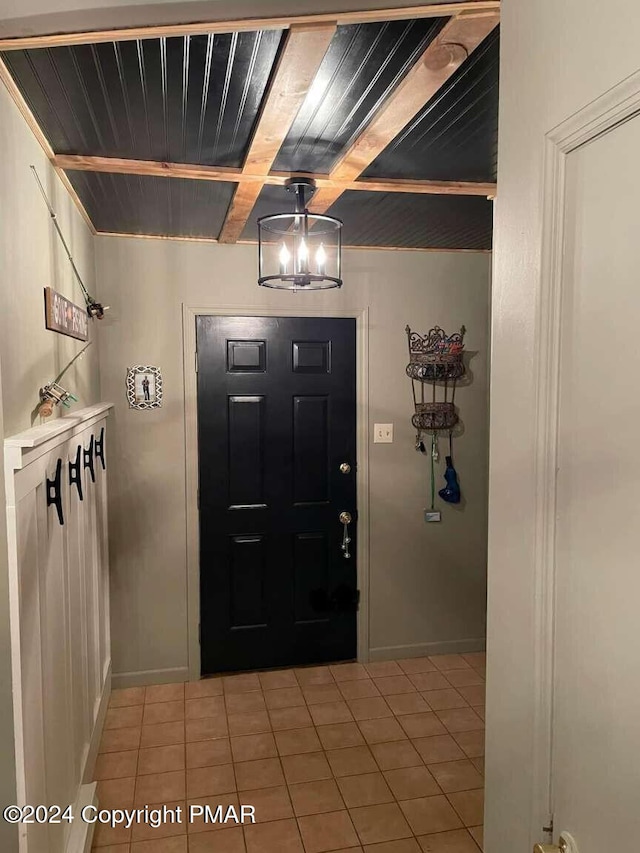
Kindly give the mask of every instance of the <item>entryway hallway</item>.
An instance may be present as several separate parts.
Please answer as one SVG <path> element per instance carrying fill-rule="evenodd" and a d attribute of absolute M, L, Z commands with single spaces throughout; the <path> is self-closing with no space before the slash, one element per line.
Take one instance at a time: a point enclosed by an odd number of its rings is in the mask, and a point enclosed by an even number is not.
<path fill-rule="evenodd" d="M 255 805 L 256 824 L 242 827 L 197 823 L 167 824 L 155 829 L 141 823 L 130 829 L 97 827 L 93 847 L 101 853 L 329 853 L 477 853 L 482 847 L 484 744 L 484 653 L 445 655 L 366 664 L 353 663 L 216 677 L 194 682 L 113 690 L 96 767 L 100 807 L 107 809 L 189 804 Z"/>

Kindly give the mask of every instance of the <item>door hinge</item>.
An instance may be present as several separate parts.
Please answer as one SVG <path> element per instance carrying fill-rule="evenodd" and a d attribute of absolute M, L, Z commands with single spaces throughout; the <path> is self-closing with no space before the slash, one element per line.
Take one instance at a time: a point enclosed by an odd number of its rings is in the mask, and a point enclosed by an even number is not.
<path fill-rule="evenodd" d="M 200 646 L 201 644 L 201 623 L 199 623 L 198 628 L 198 642 Z"/>
<path fill-rule="evenodd" d="M 195 364 L 195 372 L 198 373 L 199 371 L 198 358 L 198 354 L 197 349 L 194 354 Z"/>
<path fill-rule="evenodd" d="M 358 588 L 355 592 L 355 598 L 356 610 L 360 609 L 361 592 Z"/>

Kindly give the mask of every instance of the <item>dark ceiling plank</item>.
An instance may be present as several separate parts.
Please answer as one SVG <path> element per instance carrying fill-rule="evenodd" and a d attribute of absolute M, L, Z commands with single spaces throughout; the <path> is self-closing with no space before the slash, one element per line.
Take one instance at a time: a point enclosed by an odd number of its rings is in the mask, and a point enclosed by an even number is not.
<path fill-rule="evenodd" d="M 357 180 L 390 143 L 395 139 L 422 108 L 441 88 L 466 59 L 499 24 L 499 14 L 473 15 L 462 14 L 451 18 L 378 112 L 372 121 L 341 158 L 330 174 L 331 180 L 335 182 L 336 187 L 319 189 L 311 200 L 310 209 L 317 213 L 325 213 L 342 194 L 341 185 Z"/>
<path fill-rule="evenodd" d="M 283 186 L 292 173 L 277 172 L 251 173 L 238 168 L 104 157 L 62 154 L 53 156 L 52 161 L 57 168 L 78 171 L 84 171 L 212 181 L 233 182 L 243 184 L 274 185 Z M 319 188 L 422 194 L 450 195 L 495 196 L 496 183 L 486 182 L 442 181 L 401 179 L 367 178 L 337 183 L 327 175 L 305 173 L 305 177 L 312 177 Z"/>
<path fill-rule="evenodd" d="M 80 213 L 92 234 L 97 234 L 96 230 L 85 208 L 63 169 L 54 163 L 55 155 L 49 143 L 22 94 L 18 88 L 1 57 L 0 60 L 0 79 L 40 145 L 62 183 L 68 191 Z"/>
<path fill-rule="evenodd" d="M 468 12 L 475 15 L 494 13 L 500 9 L 500 0 L 461 0 L 461 2 L 447 2 L 413 5 L 397 8 L 352 12 L 347 11 L 324 14 L 273 17 L 155 26 L 44 35 L 5 39 L 0 39 L 0 51 L 99 43 L 150 38 L 168 37 L 288 28 L 295 25 L 315 23 L 319 24 L 336 23 L 346 25 L 398 20 L 444 17 Z"/>
<path fill-rule="evenodd" d="M 268 92 L 265 98 L 263 108 L 242 171 L 248 174 L 264 174 L 268 173 L 287 134 L 301 106 L 305 99 L 336 30 L 336 23 L 306 24 L 292 26 L 289 30 Z M 240 237 L 265 181 L 238 183 L 219 238 L 221 243 L 234 243 Z"/>

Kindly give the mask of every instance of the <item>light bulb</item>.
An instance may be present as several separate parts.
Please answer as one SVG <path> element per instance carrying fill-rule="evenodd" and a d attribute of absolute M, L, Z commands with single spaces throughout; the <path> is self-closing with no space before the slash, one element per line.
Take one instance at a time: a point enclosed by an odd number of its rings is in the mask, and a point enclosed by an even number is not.
<path fill-rule="evenodd" d="M 302 273 L 307 272 L 308 262 L 308 249 L 304 237 L 300 241 L 298 248 L 298 272 Z"/>
<path fill-rule="evenodd" d="M 316 263 L 317 271 L 318 275 L 324 275 L 326 268 L 327 254 L 322 243 L 321 243 L 316 253 Z"/>
<path fill-rule="evenodd" d="M 283 242 L 279 255 L 280 267 L 280 274 L 283 275 L 287 274 L 287 269 L 290 258 L 290 253 L 287 248 L 286 244 Z"/>

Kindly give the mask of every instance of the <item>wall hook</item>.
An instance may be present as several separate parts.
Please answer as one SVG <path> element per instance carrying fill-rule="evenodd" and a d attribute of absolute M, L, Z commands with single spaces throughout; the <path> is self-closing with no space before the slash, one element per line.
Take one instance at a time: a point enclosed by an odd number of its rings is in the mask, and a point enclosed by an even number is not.
<path fill-rule="evenodd" d="M 69 461 L 69 486 L 75 485 L 77 487 L 79 499 L 83 500 L 82 478 L 81 467 L 81 452 L 82 448 L 78 444 L 76 455 L 75 462 Z"/>
<path fill-rule="evenodd" d="M 88 468 L 89 470 L 92 482 L 96 483 L 95 482 L 94 459 L 94 438 L 92 434 L 90 441 L 88 449 L 84 449 L 83 453 L 84 459 L 84 468 Z"/>
<path fill-rule="evenodd" d="M 106 466 L 104 454 L 104 427 L 101 428 L 100 438 L 95 440 L 94 453 L 95 457 L 100 459 L 103 470 L 106 470 Z"/>
<path fill-rule="evenodd" d="M 64 520 L 62 502 L 61 480 L 62 460 L 59 458 L 57 462 L 56 471 L 53 479 L 46 478 L 47 498 L 47 507 L 53 504 L 56 508 L 60 525 L 64 525 Z"/>

